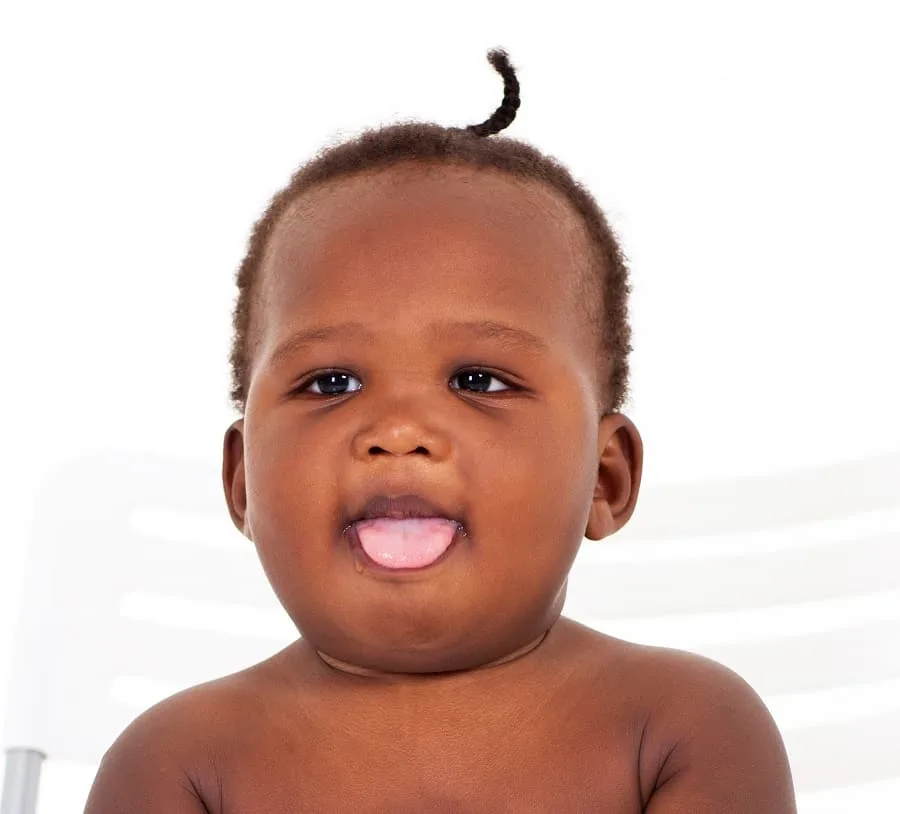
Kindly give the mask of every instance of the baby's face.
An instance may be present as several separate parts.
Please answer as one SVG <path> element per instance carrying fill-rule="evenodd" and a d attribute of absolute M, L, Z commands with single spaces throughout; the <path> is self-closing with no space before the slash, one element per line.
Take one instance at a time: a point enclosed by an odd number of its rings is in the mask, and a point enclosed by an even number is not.
<path fill-rule="evenodd" d="M 305 639 L 331 658 L 372 670 L 413 673 L 473 668 L 502 658 L 543 634 L 561 611 L 567 575 L 583 537 L 609 533 L 596 506 L 599 458 L 606 444 L 594 341 L 574 284 L 588 264 L 586 239 L 576 216 L 549 190 L 496 173 L 446 167 L 430 173 L 409 166 L 340 181 L 304 197 L 283 219 L 272 238 L 263 268 L 260 331 L 244 418 L 226 438 L 225 486 L 235 521 L 254 542 L 272 586 Z M 369 567 L 350 543 L 345 526 L 373 495 L 420 495 L 462 521 L 466 532 L 437 564 L 419 570 L 387 571 Z M 479 330 L 480 323 L 497 323 L 531 336 L 531 340 Z M 291 346 L 292 336 L 323 328 L 321 339 Z"/>

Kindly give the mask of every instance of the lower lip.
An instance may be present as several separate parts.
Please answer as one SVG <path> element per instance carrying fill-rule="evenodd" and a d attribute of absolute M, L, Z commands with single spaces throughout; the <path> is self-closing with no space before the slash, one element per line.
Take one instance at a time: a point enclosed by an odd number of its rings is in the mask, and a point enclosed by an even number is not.
<path fill-rule="evenodd" d="M 422 567 L 400 568 L 388 568 L 372 560 L 366 553 L 359 540 L 355 523 L 347 530 L 346 535 L 349 541 L 352 554 L 358 563 L 366 570 L 380 574 L 399 575 L 421 573 L 437 567 L 448 558 L 457 547 L 461 539 L 468 536 L 462 526 L 458 527 L 448 548 L 434 561 Z"/>

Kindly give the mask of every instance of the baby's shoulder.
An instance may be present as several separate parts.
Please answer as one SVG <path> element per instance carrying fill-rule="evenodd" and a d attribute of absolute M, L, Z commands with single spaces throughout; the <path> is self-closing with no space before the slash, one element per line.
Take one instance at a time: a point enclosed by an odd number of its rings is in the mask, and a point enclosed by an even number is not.
<path fill-rule="evenodd" d="M 641 644 L 605 637 L 604 649 L 607 661 L 611 661 L 617 665 L 618 678 L 625 684 L 632 686 L 643 704 L 655 711 L 659 706 L 673 712 L 688 709 L 700 703 L 710 703 L 720 699 L 733 699 L 737 696 L 747 697 L 759 700 L 754 690 L 738 673 L 721 663 L 699 654 L 679 649 Z"/>
<path fill-rule="evenodd" d="M 218 770 L 223 744 L 240 743 L 267 713 L 266 683 L 272 680 L 265 663 L 244 671 L 183 690 L 150 707 L 130 723 L 103 756 L 88 799 L 85 814 L 101 814 L 126 810 L 133 814 L 166 810 L 171 814 L 215 814 L 221 810 L 220 797 L 221 787 Z"/>
<path fill-rule="evenodd" d="M 716 699 L 732 699 L 737 696 L 759 699 L 748 683 L 733 670 L 720 663 L 698 654 L 678 649 L 635 643 L 613 637 L 564 619 L 567 628 L 569 659 L 578 662 L 580 668 L 574 671 L 582 680 L 602 682 L 626 712 L 640 713 L 679 712 L 699 703 L 709 703 Z"/>
<path fill-rule="evenodd" d="M 788 811 L 787 802 L 791 797 L 791 778 L 784 744 L 772 716 L 757 692 L 736 671 L 707 657 L 677 649 L 636 644 L 602 636 L 602 662 L 613 672 L 620 713 L 629 717 L 639 732 L 636 742 L 642 801 L 653 800 L 662 808 L 661 798 L 684 799 L 731 799 L 740 794 L 761 804 L 751 810 Z"/>

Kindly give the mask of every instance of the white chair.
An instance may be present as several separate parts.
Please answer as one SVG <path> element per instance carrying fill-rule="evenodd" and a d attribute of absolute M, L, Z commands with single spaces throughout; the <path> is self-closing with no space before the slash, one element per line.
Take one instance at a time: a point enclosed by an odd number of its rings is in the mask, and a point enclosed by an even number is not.
<path fill-rule="evenodd" d="M 625 639 L 694 650 L 732 667 L 752 684 L 768 704 L 786 739 L 802 813 L 869 810 L 873 793 L 900 786 L 900 752 L 893 742 L 900 716 L 900 453 L 789 474 L 672 486 L 646 485 L 633 520 L 619 535 L 599 543 L 585 542 L 571 575 L 566 615 Z M 66 465 L 48 479 L 36 502 L 26 600 L 13 667 L 4 741 L 8 759 L 1 814 L 34 814 L 41 763 L 45 756 L 95 765 L 119 732 L 144 708 L 179 689 L 238 670 L 269 656 L 297 636 L 273 595 L 251 545 L 230 524 L 221 488 L 218 461 L 193 461 L 100 451 Z"/>

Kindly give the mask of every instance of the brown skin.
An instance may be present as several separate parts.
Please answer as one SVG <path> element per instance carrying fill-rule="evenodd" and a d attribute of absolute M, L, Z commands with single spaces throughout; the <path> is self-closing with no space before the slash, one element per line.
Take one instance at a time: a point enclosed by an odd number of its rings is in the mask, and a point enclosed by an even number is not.
<path fill-rule="evenodd" d="M 779 735 L 756 694 L 729 670 L 693 655 L 624 643 L 560 618 L 567 575 L 583 537 L 599 540 L 620 529 L 633 513 L 641 477 L 642 443 L 635 426 L 621 414 L 604 415 L 604 379 L 573 283 L 585 270 L 586 238 L 566 202 L 540 185 L 481 170 L 404 167 L 339 181 L 304 197 L 279 225 L 266 256 L 261 324 L 245 416 L 229 428 L 224 441 L 223 478 L 229 510 L 237 527 L 254 543 L 273 588 L 304 638 L 259 666 L 178 695 L 140 717 L 107 754 L 93 790 L 87 812 L 278 814 L 292 812 L 515 812 L 600 811 L 616 814 L 785 814 L 795 811 L 789 771 Z M 396 495 L 415 492 L 464 519 L 467 535 L 442 563 L 419 572 L 387 575 L 359 565 L 341 532 L 349 516 L 374 494 Z M 539 354 L 464 333 L 436 337 L 432 327 L 447 320 L 493 320 L 530 331 L 547 345 Z M 369 337 L 342 336 L 295 352 L 275 366 L 272 353 L 293 331 L 347 321 L 362 322 Z M 326 370 L 346 371 L 339 396 L 297 392 Z M 494 375 L 485 394 L 459 374 L 476 369 Z"/>

